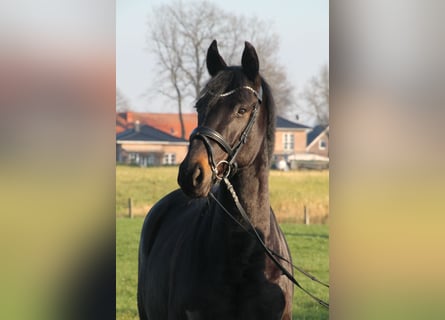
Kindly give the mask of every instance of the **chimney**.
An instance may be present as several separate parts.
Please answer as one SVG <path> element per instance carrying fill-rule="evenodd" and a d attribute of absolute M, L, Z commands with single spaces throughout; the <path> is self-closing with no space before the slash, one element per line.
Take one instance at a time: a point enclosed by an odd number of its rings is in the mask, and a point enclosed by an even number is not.
<path fill-rule="evenodd" d="M 136 120 L 134 126 L 135 132 L 140 132 L 140 121 L 138 120 Z"/>

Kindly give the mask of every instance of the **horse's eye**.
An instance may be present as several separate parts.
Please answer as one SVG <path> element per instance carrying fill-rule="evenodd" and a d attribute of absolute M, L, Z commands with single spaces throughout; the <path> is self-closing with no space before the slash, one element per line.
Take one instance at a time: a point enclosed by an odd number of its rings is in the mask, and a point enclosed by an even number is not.
<path fill-rule="evenodd" d="M 247 109 L 245 108 L 240 108 L 237 113 L 240 115 L 242 115 L 246 113 L 247 111 Z"/>

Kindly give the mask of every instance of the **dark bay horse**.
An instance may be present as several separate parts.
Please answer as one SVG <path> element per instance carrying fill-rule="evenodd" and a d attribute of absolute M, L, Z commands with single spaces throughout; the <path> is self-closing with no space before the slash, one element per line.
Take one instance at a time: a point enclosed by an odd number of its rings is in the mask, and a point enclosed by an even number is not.
<path fill-rule="evenodd" d="M 249 231 L 255 230 L 268 248 L 290 261 L 290 254 L 286 241 L 270 206 L 268 176 L 274 144 L 275 107 L 269 86 L 259 73 L 259 61 L 254 47 L 246 41 L 241 66 L 227 66 L 218 51 L 217 44 L 213 41 L 207 52 L 207 68 L 211 77 L 197 102 L 198 126 L 191 135 L 188 153 L 179 168 L 178 181 L 181 188 L 161 199 L 149 212 L 143 226 L 139 249 L 138 306 L 140 318 L 152 320 L 208 320 L 291 319 L 292 307 L 293 285 L 265 253 L 262 247 Z M 292 272 L 288 265 L 284 264 L 287 271 Z"/>

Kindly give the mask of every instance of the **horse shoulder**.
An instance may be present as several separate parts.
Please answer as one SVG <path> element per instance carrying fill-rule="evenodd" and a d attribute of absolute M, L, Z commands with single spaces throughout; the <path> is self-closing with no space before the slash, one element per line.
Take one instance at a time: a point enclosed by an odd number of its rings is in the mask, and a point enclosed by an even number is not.
<path fill-rule="evenodd" d="M 172 212 L 171 207 L 187 201 L 187 198 L 181 190 L 177 189 L 164 197 L 155 204 L 148 213 L 145 219 L 142 229 L 140 243 L 140 255 L 142 254 L 148 256 L 150 252 L 152 246 L 155 240 L 159 230 L 164 222 L 168 216 Z"/>
<path fill-rule="evenodd" d="M 144 221 L 142 228 L 139 246 L 138 269 L 138 288 L 137 297 L 139 313 L 141 319 L 149 319 L 148 313 L 156 318 L 165 318 L 167 311 L 163 305 L 158 303 L 151 303 L 152 308 L 147 307 L 148 300 L 148 295 L 155 293 L 150 290 L 152 285 L 148 281 L 147 277 L 149 258 L 161 231 L 168 225 L 171 216 L 178 211 L 173 209 L 178 205 L 185 204 L 189 201 L 182 191 L 178 189 L 165 196 L 154 205 L 148 213 Z M 154 295 L 162 295 L 160 287 Z"/>

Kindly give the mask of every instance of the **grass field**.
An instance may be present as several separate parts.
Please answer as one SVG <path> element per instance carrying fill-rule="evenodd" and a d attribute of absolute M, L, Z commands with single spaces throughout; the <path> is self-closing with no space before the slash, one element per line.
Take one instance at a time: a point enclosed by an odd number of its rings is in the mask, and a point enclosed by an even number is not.
<path fill-rule="evenodd" d="M 143 220 L 139 217 L 134 219 L 117 218 L 116 225 L 117 236 L 116 251 L 116 287 L 117 291 L 116 312 L 116 318 L 120 320 L 138 319 L 136 299 L 137 277 L 137 255 L 139 238 Z M 329 256 L 328 252 L 329 230 L 327 225 L 303 225 L 287 223 L 281 225 L 284 231 L 291 250 L 294 263 L 316 276 L 323 281 L 329 281 Z M 319 305 L 297 288 L 295 288 L 294 299 L 294 308 L 293 319 L 328 319 L 328 311 Z M 296 271 L 295 276 L 301 285 L 312 293 L 326 301 L 330 299 L 328 289 L 310 280 Z"/>
<path fill-rule="evenodd" d="M 284 172 L 273 170 L 270 173 L 270 197 L 272 206 L 280 222 L 302 222 L 304 215 L 304 206 L 306 206 L 312 223 L 324 223 L 328 220 L 329 208 L 329 171 L 292 171 Z M 116 216 L 123 216 L 128 215 L 128 198 L 133 198 L 133 214 L 144 216 L 155 202 L 171 191 L 178 188 L 176 180 L 179 167 L 166 167 L 146 168 L 123 166 L 118 165 L 116 169 Z"/>

